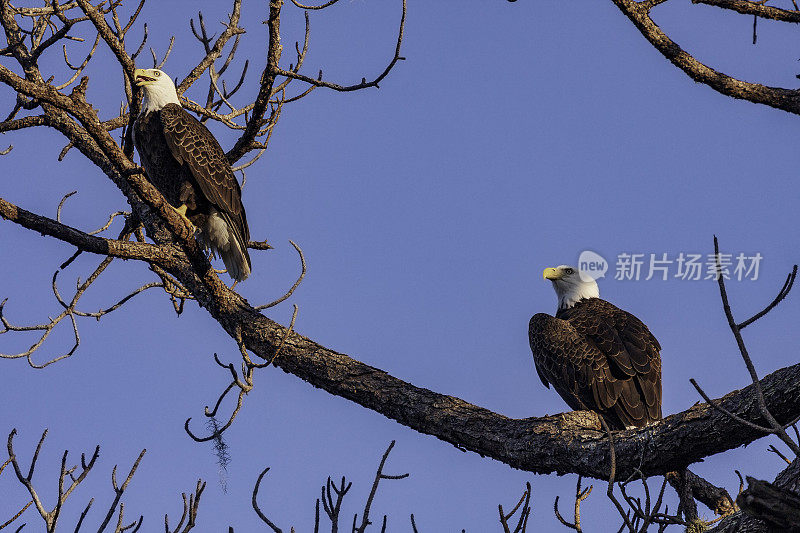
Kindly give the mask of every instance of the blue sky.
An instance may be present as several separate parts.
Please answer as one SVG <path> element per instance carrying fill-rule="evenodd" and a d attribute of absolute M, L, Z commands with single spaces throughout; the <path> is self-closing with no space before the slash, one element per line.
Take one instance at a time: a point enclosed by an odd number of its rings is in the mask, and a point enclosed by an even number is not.
<path fill-rule="evenodd" d="M 763 255 L 758 281 L 730 282 L 729 291 L 737 318 L 744 319 L 770 301 L 796 261 L 800 222 L 796 206 L 796 118 L 776 110 L 726 98 L 690 80 L 653 50 L 611 3 L 515 2 L 423 2 L 409 1 L 402 61 L 377 90 L 340 94 L 320 89 L 285 109 L 266 155 L 250 169 L 243 195 L 253 238 L 268 238 L 276 250 L 253 253 L 253 275 L 240 289 L 252 304 L 269 301 L 284 293 L 300 268 L 289 238 L 304 248 L 309 275 L 291 300 L 269 311 L 269 317 L 287 324 L 293 302 L 301 307 L 295 329 L 321 343 L 422 387 L 459 397 L 511 417 L 538 416 L 567 409 L 558 396 L 538 382 L 527 343 L 527 322 L 534 312 L 555 312 L 555 294 L 541 276 L 542 267 L 576 262 L 581 250 L 595 250 L 613 263 L 618 253 L 711 253 L 714 233 L 725 252 Z M 62 451 L 89 452 L 100 443 L 102 456 L 92 475 L 71 498 L 62 520 L 72 525 L 90 497 L 97 498 L 88 523 L 98 523 L 112 495 L 109 477 L 114 464 L 127 469 L 142 448 L 149 450 L 125 497 L 126 516 L 145 515 L 145 531 L 158 526 L 164 513 L 180 516 L 180 496 L 200 477 L 208 481 L 198 517 L 200 531 L 257 531 L 258 520 L 248 502 L 258 471 L 272 467 L 262 487 L 262 509 L 284 529 L 311 530 L 314 500 L 327 476 L 347 475 L 354 483 L 342 516 L 360 511 L 382 452 L 393 438 L 397 442 L 386 472 L 412 474 L 407 480 L 384 482 L 373 508 L 374 518 L 388 512 L 390 530 L 410 530 L 410 512 L 422 531 L 497 530 L 496 504 L 513 505 L 528 480 L 533 484 L 533 522 L 543 531 L 560 530 L 551 509 L 556 494 L 569 503 L 575 477 L 533 476 L 422 435 L 273 368 L 256 376 L 256 386 L 226 438 L 231 452 L 227 495 L 221 491 L 212 446 L 193 443 L 182 431 L 189 416 L 199 432 L 203 410 L 225 386 L 225 376 L 211 358 L 236 361 L 237 347 L 195 303 L 177 318 L 163 294 L 144 294 L 101 321 L 80 323 L 82 344 L 75 356 L 39 372 L 20 361 L 1 361 L 0 435 L 18 427 L 17 451 L 27 461 L 43 428 L 51 428 L 34 480 L 51 502 Z M 600 282 L 601 295 L 645 321 L 663 346 L 664 414 L 682 411 L 700 399 L 687 380 L 694 377 L 715 397 L 749 383 L 711 281 L 616 281 L 611 274 Z M 52 130 L 6 134 L 1 141 L 16 148 L 2 160 L 1 196 L 25 208 L 53 216 L 60 197 L 77 188 L 63 210 L 65 223 L 92 230 L 126 202 L 109 181 L 76 151 L 56 162 L 64 141 Z M 799 69 L 792 28 L 760 21 L 758 46 L 751 45 L 752 19 L 697 5 L 663 5 L 653 13 L 661 27 L 701 61 L 745 80 L 796 88 Z M 349 84 L 381 72 L 392 54 L 401 3 L 356 0 L 312 14 L 307 74 L 323 68 L 327 79 Z M 51 272 L 72 253 L 72 248 L 6 223 L 0 225 L 0 297 L 9 299 L 4 312 L 16 324 L 39 322 L 59 311 L 50 291 Z M 792 295 L 779 309 L 744 333 L 761 375 L 795 362 L 797 299 Z M 153 45 L 161 53 L 173 32 L 178 39 L 165 71 L 180 79 L 200 53 L 185 20 L 196 4 L 173 2 L 168 17 L 155 2 L 145 8 Z M 782 466 L 765 439 L 693 467 L 734 494 L 739 484 L 733 469 L 769 480 Z M 84 298 L 83 308 L 96 311 L 152 277 L 142 265 L 118 262 Z M 107 52 L 92 64 L 89 95 L 107 118 L 119 107 L 123 86 Z M 252 59 L 245 99 L 253 94 L 264 51 L 264 6 L 249 5 L 243 16 L 247 30 L 238 60 Z M 302 12 L 287 4 L 283 21 L 284 67 L 293 61 L 293 43 L 302 38 Z M 0 480 L 0 518 L 14 513 L 26 500 L 7 471 Z M 584 503 L 584 524 L 617 519 L 601 490 Z M 42 359 L 70 349 L 70 331 L 66 323 L 41 350 Z M 64 290 L 100 260 L 86 256 L 62 276 Z M 10 333 L 0 337 L 1 352 L 25 350 L 32 339 Z M 204 12 L 212 32 L 228 7 L 219 2 Z M 227 149 L 236 136 L 214 125 L 213 131 Z M 30 508 L 24 518 L 37 531 L 39 519 Z M 44 61 L 58 69 L 60 51 Z M 190 96 L 200 98 L 205 86 L 199 84 Z"/>

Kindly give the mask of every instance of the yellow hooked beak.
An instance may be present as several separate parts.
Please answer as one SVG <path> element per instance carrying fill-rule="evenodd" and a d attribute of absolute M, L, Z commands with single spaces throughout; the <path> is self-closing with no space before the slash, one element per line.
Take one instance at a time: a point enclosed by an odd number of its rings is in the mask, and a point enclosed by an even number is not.
<path fill-rule="evenodd" d="M 157 81 L 154 77 L 148 75 L 147 69 L 135 69 L 134 74 L 134 80 L 136 85 L 140 87 L 145 85 Z"/>
<path fill-rule="evenodd" d="M 551 280 L 557 280 L 561 279 L 563 274 L 561 270 L 556 268 L 545 268 L 543 272 L 543 278 Z"/>

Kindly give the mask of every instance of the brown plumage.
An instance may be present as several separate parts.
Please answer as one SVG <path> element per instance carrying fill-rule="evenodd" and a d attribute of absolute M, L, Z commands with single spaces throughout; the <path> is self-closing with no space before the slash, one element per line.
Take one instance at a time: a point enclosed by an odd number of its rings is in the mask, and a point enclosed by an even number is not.
<path fill-rule="evenodd" d="M 145 105 L 134 126 L 134 140 L 143 166 L 151 183 L 162 193 L 170 204 L 177 208 L 186 204 L 186 216 L 200 231 L 198 236 L 200 243 L 220 256 L 233 279 L 242 280 L 249 276 L 252 268 L 247 246 L 250 236 L 239 185 L 221 147 L 209 130 L 178 103 L 174 85 L 165 74 L 155 69 L 137 70 L 137 78 L 145 90 Z"/>
<path fill-rule="evenodd" d="M 662 399 L 660 345 L 644 323 L 631 314 L 600 298 L 579 299 L 572 307 L 559 309 L 555 317 L 542 313 L 532 316 L 529 325 L 529 340 L 537 372 L 542 381 L 549 389 L 550 383 L 573 410 L 592 410 L 604 417 L 610 427 L 618 429 L 643 426 L 660 419 Z"/>

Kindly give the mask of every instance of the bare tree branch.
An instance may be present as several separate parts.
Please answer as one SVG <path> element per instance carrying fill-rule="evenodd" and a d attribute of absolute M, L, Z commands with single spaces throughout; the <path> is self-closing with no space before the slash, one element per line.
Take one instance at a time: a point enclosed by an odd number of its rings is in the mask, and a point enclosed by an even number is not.
<path fill-rule="evenodd" d="M 369 519 L 369 512 L 378 488 L 380 481 L 386 479 L 394 480 L 407 478 L 409 475 L 408 473 L 399 475 L 389 475 L 383 474 L 383 469 L 390 453 L 395 444 L 394 439 L 389 445 L 387 449 L 384 453 L 378 467 L 371 489 L 363 510 L 361 524 L 356 528 L 354 528 L 354 533 L 364 533 L 368 525 L 372 523 Z"/>
<path fill-rule="evenodd" d="M 264 309 L 270 308 L 275 306 L 292 296 L 292 295 L 304 278 L 306 274 L 306 263 L 304 255 L 301 248 L 291 240 L 289 241 L 298 253 L 301 263 L 301 272 L 298 278 L 289 290 L 284 295 L 270 303 L 258 306 L 253 309 L 260 311 Z"/>
<path fill-rule="evenodd" d="M 728 10 L 735 11 L 742 14 L 751 15 L 766 19 L 794 23 L 800 23 L 800 13 L 796 10 L 786 10 L 769 6 L 764 2 L 745 0 L 691 0 L 695 4 L 704 4 Z"/>
<path fill-rule="evenodd" d="M 707 456 L 750 442 L 764 435 L 754 427 L 746 427 L 705 403 L 668 417 L 650 428 L 617 433 L 612 448 L 595 414 L 585 412 L 515 420 L 456 398 L 415 386 L 312 341 L 262 315 L 217 277 L 189 229 L 133 162 L 129 128 L 139 111 L 137 90 L 131 87 L 127 109 L 124 104 L 116 117 L 101 122 L 97 110 L 85 99 L 89 81 L 85 76 L 66 94 L 45 80 L 37 62 L 36 46 L 54 46 L 41 22 L 26 34 L 14 19 L 16 11 L 5 1 L 0 16 L 8 45 L 1 52 L 18 63 L 13 69 L 0 64 L 0 81 L 18 95 L 8 121 L 0 123 L 2 132 L 43 125 L 61 132 L 68 143 L 87 157 L 120 189 L 155 244 L 146 243 L 143 236 L 135 242 L 102 238 L 24 210 L 0 198 L 0 217 L 95 254 L 139 260 L 156 273 L 172 297 L 177 313 L 186 299 L 193 298 L 220 324 L 243 353 L 243 373 L 229 370 L 233 387 L 224 390 L 238 390 L 240 399 L 231 421 L 241 406 L 241 399 L 251 385 L 252 370 L 271 363 L 325 390 L 383 414 L 411 428 L 519 468 L 538 473 L 569 472 L 607 480 L 609 455 L 616 450 L 616 474 L 624 480 L 638 471 L 641 478 L 680 469 Z M 257 98 L 243 106 L 230 98 L 231 92 L 213 78 L 211 108 L 186 106 L 208 117 L 241 127 L 241 135 L 227 155 L 231 163 L 263 147 L 263 136 L 272 132 L 282 105 L 291 99 L 283 93 L 290 79 L 298 79 L 315 86 L 326 86 L 321 79 L 305 78 L 292 66 L 286 71 L 279 66 L 281 0 L 272 0 L 269 6 L 267 59 L 259 80 Z M 615 0 L 616 4 L 658 50 L 691 76 L 725 94 L 799 113 L 796 91 L 745 83 L 718 72 L 695 60 L 667 37 L 650 18 L 648 10 L 660 2 L 637 3 L 630 0 Z M 778 371 L 715 402 L 722 409 L 757 426 L 764 427 L 764 406 L 779 426 L 800 417 L 800 364 Z M 60 23 L 56 30 L 64 40 L 70 36 L 65 26 L 93 29 L 114 56 L 129 85 L 135 59 L 125 51 L 124 35 L 139 12 L 140 6 L 125 25 L 116 10 L 119 2 L 95 6 L 86 0 L 48 6 Z M 224 30 L 186 78 L 178 86 L 182 94 L 207 70 L 219 74 L 231 63 L 236 41 L 222 61 L 225 44 L 244 30 L 239 27 L 239 0 L 235 0 Z M 395 52 L 386 70 L 365 86 L 377 86 L 400 58 L 405 15 L 405 2 Z M 127 124 L 121 147 L 110 133 Z M 238 110 L 225 115 L 218 113 L 225 100 Z M 15 118 L 16 114 L 34 110 L 41 115 Z M 82 16 L 70 18 L 65 12 L 68 5 Z M 297 48 L 299 66 L 307 48 Z M 252 363 L 248 351 L 265 363 Z M 214 66 L 218 58 L 224 65 Z"/>
<path fill-rule="evenodd" d="M 728 298 L 721 266 L 718 240 L 715 235 L 714 244 L 717 278 L 724 311 L 730 328 L 735 338 L 743 360 L 751 377 L 756 397 L 762 416 L 767 423 L 766 427 L 753 423 L 727 411 L 722 407 L 712 403 L 713 406 L 734 420 L 755 430 L 760 430 L 768 434 L 774 434 L 784 442 L 796 455 L 800 455 L 800 445 L 792 440 L 786 433 L 785 428 L 795 423 L 798 417 L 785 425 L 778 422 L 770 412 L 767 406 L 758 376 L 741 334 L 741 326 L 734 320 Z M 792 272 L 788 277 L 777 297 L 762 311 L 743 323 L 745 326 L 762 317 L 784 299 L 790 290 L 797 272 L 797 265 L 795 265 Z M 693 378 L 691 382 L 706 400 L 711 403 L 706 394 L 702 391 Z"/>
<path fill-rule="evenodd" d="M 800 529 L 800 495 L 786 489 L 765 481 L 758 480 L 748 476 L 747 481 L 749 486 L 737 498 L 740 508 L 750 515 L 760 519 L 767 523 L 769 528 L 774 528 L 781 531 L 795 531 Z"/>
<path fill-rule="evenodd" d="M 800 101 L 796 91 L 787 89 L 746 82 L 717 71 L 702 63 L 686 52 L 666 35 L 650 17 L 649 10 L 653 5 L 632 0 L 612 0 L 649 42 L 654 47 L 666 58 L 695 81 L 705 84 L 724 95 L 774 107 L 795 114 L 800 114 Z"/>
<path fill-rule="evenodd" d="M 269 470 L 269 466 L 262 471 L 258 477 L 252 493 L 252 504 L 253 508 L 261 520 L 265 523 L 276 533 L 282 533 L 282 530 L 277 526 L 263 513 L 258 505 L 257 499 L 260 486 L 262 480 Z"/>
<path fill-rule="evenodd" d="M 340 0 L 330 0 L 321 5 L 317 6 L 305 5 L 300 3 L 296 0 L 291 1 L 298 7 L 302 9 L 309 10 L 320 10 L 330 6 L 338 2 Z"/>
<path fill-rule="evenodd" d="M 689 470 L 685 470 L 681 472 L 668 472 L 665 477 L 672 487 L 678 492 L 683 482 L 686 489 L 690 491 L 692 497 L 702 503 L 716 514 L 720 516 L 726 516 L 738 510 L 733 500 L 726 490 L 715 486 Z"/>
<path fill-rule="evenodd" d="M 27 475 L 23 475 L 21 467 L 13 448 L 13 439 L 16 434 L 16 428 L 8 435 L 7 446 L 8 455 L 19 482 L 28 492 L 37 510 L 45 523 L 48 533 L 55 531 L 60 512 L 64 503 L 72 492 L 86 477 L 93 467 L 99 455 L 99 445 L 87 464 L 85 460 L 85 456 L 81 454 L 81 470 L 77 477 L 71 475 L 77 467 L 66 468 L 66 464 L 68 451 L 64 452 L 61 463 L 61 470 L 58 480 L 58 491 L 55 505 L 52 510 L 47 511 L 32 483 L 35 468 L 42 446 L 47 435 L 47 429 L 43 432 L 32 458 Z M 65 488 L 64 483 L 68 475 L 71 481 L 69 486 Z"/>
<path fill-rule="evenodd" d="M 512 533 L 508 521 L 516 514 L 517 510 L 521 509 L 516 525 L 513 530 L 513 533 L 525 533 L 527 529 L 527 525 L 531 512 L 530 502 L 532 491 L 530 483 L 526 481 L 526 489 L 513 509 L 506 514 L 503 509 L 502 504 L 498 504 L 499 519 L 505 533 Z M 413 522 L 413 514 L 412 516 L 412 523 L 416 532 L 416 526 Z M 557 506 L 558 497 L 556 498 L 556 510 Z M 556 515 L 559 516 L 557 510 Z"/>
<path fill-rule="evenodd" d="M 186 533 L 193 529 L 196 525 L 197 514 L 201 497 L 206 485 L 202 480 L 198 480 L 195 489 L 194 493 L 189 495 L 188 498 L 186 492 L 181 494 L 183 502 L 183 512 L 179 522 L 173 530 L 170 529 L 168 515 L 164 516 L 165 524 L 165 533 Z"/>
<path fill-rule="evenodd" d="M 19 460 L 14 451 L 13 440 L 17 430 L 12 430 L 8 438 L 7 446 L 9 458 L 0 468 L 0 474 L 7 464 L 11 464 L 21 485 L 26 489 L 31 499 L 13 518 L 0 526 L 3 529 L 17 519 L 29 506 L 34 505 L 44 521 L 47 532 L 56 531 L 60 515 L 65 503 L 74 490 L 83 482 L 95 465 L 99 455 L 99 445 L 88 460 L 82 453 L 79 465 L 67 467 L 68 451 L 63 452 L 58 480 L 56 504 L 52 510 L 47 511 L 32 481 L 36 465 L 46 436 L 48 432 L 44 431 L 34 452 L 27 474 L 23 474 Z M 112 469 L 111 480 L 115 496 L 97 530 L 100 533 L 112 527 L 115 533 L 129 531 L 133 533 L 139 530 L 144 520 L 143 516 L 125 526 L 124 519 L 124 504 L 121 500 L 147 451 L 142 449 L 122 484 L 118 484 L 116 474 L 116 466 Z M 198 480 L 194 492 L 187 497 L 186 493 L 182 493 L 183 505 L 183 514 L 180 521 L 174 530 L 169 530 L 169 517 L 165 516 L 166 533 L 187 533 L 195 527 L 200 498 L 206 485 L 202 480 Z M 74 529 L 76 533 L 80 530 L 94 501 L 92 497 L 82 512 Z"/>
<path fill-rule="evenodd" d="M 554 504 L 554 513 L 561 524 L 580 533 L 582 533 L 580 508 L 582 503 L 591 493 L 593 486 L 591 485 L 583 490 L 581 487 L 582 476 L 578 476 L 578 479 L 574 498 L 573 521 L 571 522 L 566 521 L 561 515 L 558 508 L 559 497 L 556 496 Z"/>
<path fill-rule="evenodd" d="M 367 82 L 366 78 L 362 78 L 361 83 L 346 86 L 322 80 L 322 70 L 316 79 L 294 72 L 288 71 L 281 69 L 277 69 L 277 74 L 293 79 L 301 80 L 314 86 L 327 88 L 342 92 L 347 92 L 359 90 L 372 87 L 379 88 L 379 84 L 390 72 L 393 69 L 397 62 L 405 59 L 400 53 L 403 37 L 406 14 L 406 0 L 403 0 L 402 7 L 402 13 L 396 46 L 394 55 L 384 71 L 371 81 Z"/>

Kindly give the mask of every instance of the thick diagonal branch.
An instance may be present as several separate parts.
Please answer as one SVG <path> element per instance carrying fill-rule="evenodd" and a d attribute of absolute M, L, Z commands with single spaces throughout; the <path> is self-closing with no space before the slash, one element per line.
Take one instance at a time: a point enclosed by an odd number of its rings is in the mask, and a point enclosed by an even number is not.
<path fill-rule="evenodd" d="M 766 105 L 795 114 L 800 114 L 800 96 L 797 91 L 783 88 L 766 86 L 759 84 L 746 82 L 717 71 L 697 60 L 668 37 L 651 18 L 649 14 L 650 5 L 630 0 L 611 0 L 625 14 L 642 34 L 661 54 L 695 81 L 706 85 L 726 96 Z"/>
<path fill-rule="evenodd" d="M 287 336 L 275 365 L 332 394 L 346 398 L 395 420 L 419 432 L 429 434 L 458 446 L 535 473 L 575 473 L 604 480 L 608 475 L 610 452 L 607 439 L 594 413 L 576 412 L 539 418 L 511 419 L 454 397 L 441 394 L 410 384 L 347 356 L 324 347 L 296 333 Z M 706 404 L 699 404 L 645 429 L 620 432 L 617 437 L 618 476 L 629 477 L 637 467 L 647 476 L 679 470 L 703 458 L 753 441 L 764 434 L 744 427 Z M 234 339 L 240 339 L 248 349 L 268 361 L 284 339 L 285 329 L 256 311 L 236 293 L 202 294 L 203 287 L 188 287 L 205 300 L 207 309 Z M 783 423 L 800 414 L 800 368 L 799 364 L 779 370 L 761 381 L 765 400 L 776 419 Z M 748 420 L 761 421 L 761 416 L 751 386 L 718 399 L 722 406 Z"/>

